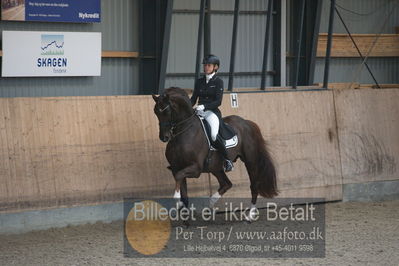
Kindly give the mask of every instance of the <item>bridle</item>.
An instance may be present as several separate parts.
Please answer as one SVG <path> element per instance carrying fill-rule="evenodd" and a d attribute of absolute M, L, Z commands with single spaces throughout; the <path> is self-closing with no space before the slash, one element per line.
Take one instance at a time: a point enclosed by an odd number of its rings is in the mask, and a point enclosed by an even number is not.
<path fill-rule="evenodd" d="M 169 121 L 159 122 L 159 124 L 161 128 L 166 127 L 170 127 L 171 138 L 170 140 L 181 134 L 187 130 L 191 127 L 190 125 L 181 130 L 177 132 L 175 132 L 178 127 L 188 121 L 195 116 L 195 112 L 187 118 L 181 121 L 177 122 L 173 121 L 173 112 L 171 112 L 170 115 L 170 119 Z M 167 105 L 167 106 L 162 109 L 159 109 L 160 114 L 161 113 L 168 109 L 170 106 L 170 104 Z"/>
<path fill-rule="evenodd" d="M 161 109 L 158 110 L 161 112 L 161 113 L 165 111 L 166 109 L 170 107 L 170 105 L 167 105 L 165 108 Z"/>
<path fill-rule="evenodd" d="M 168 120 L 170 121 L 160 122 L 159 123 L 160 127 L 164 127 L 168 126 L 173 127 L 174 123 L 173 125 L 172 119 Z M 170 104 L 167 105 L 167 106 L 162 109 L 158 109 L 160 113 L 164 112 L 166 110 L 170 107 Z M 171 114 L 171 118 L 172 118 L 172 112 Z"/>

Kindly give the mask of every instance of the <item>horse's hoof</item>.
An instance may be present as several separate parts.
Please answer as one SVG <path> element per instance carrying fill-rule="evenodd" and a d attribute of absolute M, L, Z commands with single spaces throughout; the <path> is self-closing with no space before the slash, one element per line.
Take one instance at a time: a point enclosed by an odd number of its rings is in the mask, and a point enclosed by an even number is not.
<path fill-rule="evenodd" d="M 244 221 L 246 224 L 251 224 L 252 222 L 247 216 Z"/>
<path fill-rule="evenodd" d="M 180 201 L 176 201 L 176 209 L 179 210 L 184 207 L 184 203 L 183 202 L 179 200 Z"/>
<path fill-rule="evenodd" d="M 256 221 L 256 220 L 250 217 L 246 216 L 245 215 L 245 220 L 244 221 L 248 224 L 250 224 Z"/>
<path fill-rule="evenodd" d="M 248 215 L 245 215 L 245 221 L 249 223 L 251 223 L 257 220 L 259 218 L 256 216 L 258 212 L 259 211 L 255 208 L 251 208 L 251 210 L 250 210 Z"/>

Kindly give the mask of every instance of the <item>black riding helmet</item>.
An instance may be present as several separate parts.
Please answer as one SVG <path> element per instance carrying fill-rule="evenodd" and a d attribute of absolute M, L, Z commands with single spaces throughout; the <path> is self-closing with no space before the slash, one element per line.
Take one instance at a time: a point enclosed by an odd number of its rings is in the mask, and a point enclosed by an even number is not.
<path fill-rule="evenodd" d="M 203 60 L 202 64 L 213 64 L 218 66 L 219 68 L 220 66 L 220 61 L 218 57 L 212 54 L 205 56 Z"/>

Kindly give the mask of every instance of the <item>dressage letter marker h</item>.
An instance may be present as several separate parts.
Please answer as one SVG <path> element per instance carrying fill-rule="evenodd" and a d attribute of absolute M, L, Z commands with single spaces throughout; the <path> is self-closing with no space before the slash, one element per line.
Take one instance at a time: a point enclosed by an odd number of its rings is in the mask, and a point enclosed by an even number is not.
<path fill-rule="evenodd" d="M 238 108 L 238 97 L 237 93 L 231 93 L 230 95 L 231 103 L 231 107 L 234 108 Z"/>

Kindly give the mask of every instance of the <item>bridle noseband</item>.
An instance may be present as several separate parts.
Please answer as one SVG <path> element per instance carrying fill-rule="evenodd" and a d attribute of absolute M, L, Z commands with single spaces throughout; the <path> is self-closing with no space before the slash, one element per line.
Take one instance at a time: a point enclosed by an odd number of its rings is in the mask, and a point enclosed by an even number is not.
<path fill-rule="evenodd" d="M 170 126 L 172 127 L 174 126 L 174 122 L 173 124 L 172 119 L 170 119 L 170 121 L 163 122 L 159 122 L 159 125 L 162 127 Z M 166 110 L 170 107 L 170 104 L 167 105 L 167 106 L 162 109 L 158 108 L 160 109 L 158 109 L 160 113 L 164 112 Z M 172 118 L 172 114 L 171 112 L 171 116 Z"/>
<path fill-rule="evenodd" d="M 170 107 L 169 103 L 165 108 L 161 109 L 159 109 L 159 113 L 160 111 L 161 113 L 165 111 L 166 109 Z"/>

